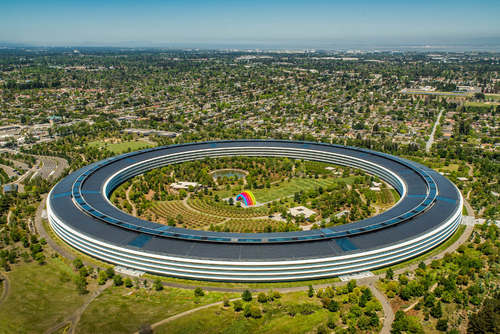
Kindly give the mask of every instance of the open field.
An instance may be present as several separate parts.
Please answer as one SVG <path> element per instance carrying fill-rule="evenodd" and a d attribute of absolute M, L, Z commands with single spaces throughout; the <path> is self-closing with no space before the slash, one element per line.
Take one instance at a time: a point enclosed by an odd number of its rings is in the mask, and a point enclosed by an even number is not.
<path fill-rule="evenodd" d="M 73 282 L 74 273 L 71 268 L 58 258 L 48 259 L 46 265 L 40 266 L 35 262 L 24 264 L 14 267 L 12 271 L 8 273 L 11 289 L 3 307 L 0 311 L 0 333 L 41 333 L 60 322 L 73 313 L 76 309 L 82 305 L 87 295 L 78 295 Z"/>
<path fill-rule="evenodd" d="M 289 181 L 281 182 L 277 187 L 274 183 L 270 188 L 256 189 L 252 189 L 250 190 L 255 196 L 258 202 L 263 203 L 276 200 L 292 195 L 296 192 L 300 192 L 302 190 L 312 190 L 319 187 L 325 188 L 327 186 L 341 181 L 351 185 L 356 177 L 355 176 L 344 178 L 325 178 L 327 179 L 320 178 L 316 179 L 312 178 L 294 178 Z M 231 196 L 231 191 L 225 191 L 227 190 L 218 192 L 220 197 L 222 198 Z"/>
<path fill-rule="evenodd" d="M 456 164 L 449 164 L 448 166 L 444 166 L 437 169 L 439 170 L 443 169 L 441 170 L 448 172 L 458 171 L 460 165 Z"/>
<path fill-rule="evenodd" d="M 121 287 L 113 287 L 103 292 L 97 299 L 92 302 L 83 314 L 76 333 L 134 333 L 142 323 L 154 323 L 173 315 L 204 305 L 222 301 L 224 294 L 219 292 L 205 292 L 205 296 L 201 298 L 198 304 L 194 303 L 195 299 L 193 291 L 189 290 L 172 288 L 166 288 L 162 291 L 148 290 L 142 288 L 139 290 L 134 290 Z M 239 294 L 227 294 L 231 298 L 239 297 Z"/>
<path fill-rule="evenodd" d="M 468 106 L 484 107 L 488 107 L 492 106 L 495 107 L 499 105 L 499 103 L 493 102 L 466 102 L 465 105 Z"/>
<path fill-rule="evenodd" d="M 127 152 L 129 148 L 130 150 L 131 151 L 135 151 L 142 148 L 148 148 L 153 146 L 153 145 L 144 141 L 139 141 L 125 142 L 113 144 L 107 143 L 109 142 L 99 141 L 94 141 L 96 142 L 91 142 L 87 144 L 92 147 L 105 147 L 112 152 L 116 154 L 119 154 Z"/>
<path fill-rule="evenodd" d="M 485 98 L 488 99 L 493 99 L 495 101 L 499 101 L 500 99 L 500 94 L 485 94 Z"/>
<path fill-rule="evenodd" d="M 211 307 L 172 321 L 155 328 L 155 333 L 278 333 L 313 333 L 318 326 L 326 324 L 329 318 L 334 319 L 337 327 L 341 326 L 340 312 L 331 312 L 321 306 L 321 299 L 316 297 L 308 298 L 306 291 L 283 294 L 282 298 L 270 303 L 259 303 L 254 299 L 250 304 L 265 310 L 261 318 L 244 318 L 243 311 L 235 312 L 233 306 L 225 308 L 220 305 Z M 292 307 L 307 304 L 312 310 L 310 314 L 298 312 L 293 316 L 286 312 Z M 341 312 L 348 312 L 350 304 L 341 305 Z M 364 331 L 359 333 L 377 333 L 380 328 L 375 328 L 370 331 Z M 340 301 L 342 296 L 336 296 L 335 300 Z"/>

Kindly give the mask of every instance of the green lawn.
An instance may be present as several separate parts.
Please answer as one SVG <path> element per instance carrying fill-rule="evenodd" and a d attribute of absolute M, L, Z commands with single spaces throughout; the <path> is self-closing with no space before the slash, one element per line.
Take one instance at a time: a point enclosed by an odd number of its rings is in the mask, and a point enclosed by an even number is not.
<path fill-rule="evenodd" d="M 261 319 L 245 318 L 241 312 L 235 312 L 231 305 L 227 310 L 220 305 L 197 311 L 194 313 L 165 324 L 154 329 L 156 334 L 169 333 L 255 333 L 309 333 L 314 332 L 315 328 L 322 324 L 326 324 L 327 318 L 333 314 L 325 309 L 320 309 L 310 315 L 304 315 L 298 314 L 293 317 L 280 312 L 276 312 L 264 313 Z M 292 301 L 301 302 L 305 301 L 317 303 L 319 306 L 319 299 L 315 297 L 311 299 L 308 298 L 306 292 L 296 292 L 292 293 L 284 294 L 280 302 Z M 253 304 L 263 306 L 267 304 L 258 304 L 254 299 Z"/>
<path fill-rule="evenodd" d="M 307 292 L 294 292 L 292 293 L 283 294 L 283 298 L 277 300 L 272 303 L 257 303 L 254 299 L 251 303 L 258 306 L 263 310 L 268 309 L 268 312 L 263 312 L 260 319 L 246 318 L 243 316 L 243 312 L 235 312 L 232 305 L 226 309 L 220 305 L 197 311 L 194 313 L 172 321 L 155 328 L 155 334 L 172 333 L 263 333 L 316 333 L 316 329 L 321 325 L 326 323 L 329 317 L 336 319 L 337 328 L 341 326 L 340 317 L 340 312 L 330 312 L 326 309 L 320 307 L 311 314 L 305 315 L 298 313 L 293 317 L 287 314 L 284 308 L 286 307 L 278 304 L 285 305 L 290 302 L 299 303 L 307 302 L 321 306 L 320 299 L 316 297 L 310 298 L 307 297 Z M 351 304 L 343 304 L 341 307 L 342 313 L 348 310 Z M 379 332 L 380 328 L 372 328 L 368 333 Z M 336 296 L 335 300 L 340 301 L 342 297 Z"/>
<path fill-rule="evenodd" d="M 77 333 L 134 333 L 142 323 L 147 323 L 151 324 L 173 315 L 207 304 L 222 301 L 224 295 L 219 292 L 205 292 L 205 296 L 201 300 L 199 304 L 194 304 L 194 294 L 192 290 L 168 288 L 161 292 L 153 291 L 148 291 L 144 289 L 136 290 L 120 287 L 114 287 L 107 290 L 89 305 L 82 316 L 79 325 L 77 329 Z M 239 297 L 239 295 L 233 294 L 228 297 L 233 298 Z"/>
<path fill-rule="evenodd" d="M 67 272 L 71 277 L 74 275 L 70 267 L 62 262 L 59 258 L 48 260 L 46 264 L 41 266 L 34 262 L 14 267 L 12 271 L 7 273 L 10 283 L 10 291 L 4 305 L 0 311 L 0 333 L 42 333 L 49 328 L 57 324 L 73 313 L 76 309 L 82 305 L 87 295 L 82 296 L 77 294 L 73 280 L 61 281 L 61 271 Z"/>
<path fill-rule="evenodd" d="M 258 202 L 264 203 L 292 195 L 296 192 L 300 192 L 302 190 L 312 190 L 321 186 L 321 187 L 326 188 L 327 186 L 337 182 L 343 181 L 347 184 L 352 184 L 356 176 L 352 176 L 347 178 L 328 178 L 324 179 L 320 178 L 319 179 L 307 178 L 294 178 L 289 181 L 282 182 L 277 186 L 273 184 L 271 188 L 257 189 L 252 189 L 251 191 L 255 196 Z M 221 191 L 220 193 L 221 198 L 228 197 L 231 195 L 231 191 Z"/>
<path fill-rule="evenodd" d="M 127 142 L 112 144 L 106 142 L 100 141 L 94 141 L 96 142 L 92 142 L 88 143 L 89 146 L 94 147 L 105 147 L 112 152 L 116 154 L 119 154 L 127 152 L 130 147 L 130 151 L 134 151 L 138 150 L 142 148 L 146 148 L 153 147 L 153 145 L 144 141 L 137 141 Z"/>
<path fill-rule="evenodd" d="M 489 103 L 491 102 L 483 103 L 485 102 L 466 102 L 465 105 L 468 106 L 484 107 L 488 107 L 492 106 L 495 107 L 499 105 L 499 103 L 493 102 Z"/>
<path fill-rule="evenodd" d="M 499 101 L 500 99 L 500 94 L 485 94 L 485 98 L 488 99 L 493 99 L 495 101 Z"/>

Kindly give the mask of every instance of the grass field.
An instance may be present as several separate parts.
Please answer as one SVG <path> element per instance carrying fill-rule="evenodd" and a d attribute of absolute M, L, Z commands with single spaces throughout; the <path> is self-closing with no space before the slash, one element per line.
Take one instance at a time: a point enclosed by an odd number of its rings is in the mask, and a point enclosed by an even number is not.
<path fill-rule="evenodd" d="M 271 185 L 271 188 L 257 189 L 252 189 L 251 191 L 255 196 L 258 202 L 264 203 L 286 197 L 292 195 L 296 192 L 300 192 L 302 190 L 312 190 L 321 186 L 325 189 L 328 185 L 342 181 L 348 184 L 352 184 L 356 176 L 352 176 L 347 178 L 328 178 L 324 179 L 320 178 L 319 179 L 309 178 L 295 178 L 290 180 L 290 182 L 282 182 L 279 186 Z M 230 191 L 222 191 L 219 193 L 222 198 L 231 196 Z"/>
<path fill-rule="evenodd" d="M 485 94 L 485 98 L 488 99 L 493 99 L 495 101 L 499 101 L 500 99 L 500 94 Z"/>
<path fill-rule="evenodd" d="M 144 323 L 148 323 L 152 324 L 170 316 L 204 305 L 222 301 L 223 297 L 223 293 L 217 292 L 205 292 L 205 296 L 202 297 L 199 304 L 195 304 L 193 291 L 184 289 L 168 288 L 160 292 L 154 291 L 148 291 L 144 289 L 137 290 L 133 290 L 121 287 L 114 287 L 105 291 L 95 300 L 88 307 L 83 314 L 76 332 L 79 333 L 133 333 L 137 331 L 140 324 Z M 229 294 L 229 298 L 234 298 L 239 297 L 239 294 Z"/>
<path fill-rule="evenodd" d="M 88 143 L 89 146 L 94 147 L 105 147 L 112 152 L 116 154 L 124 153 L 128 151 L 129 147 L 131 151 L 135 151 L 141 148 L 146 148 L 153 147 L 153 145 L 144 141 L 137 141 L 127 142 L 112 144 L 106 142 L 100 141 L 94 141 L 96 142 L 92 142 Z"/>
<path fill-rule="evenodd" d="M 0 313 L 0 333 L 41 333 L 60 322 L 73 313 L 76 309 L 82 305 L 86 296 L 78 295 L 71 277 L 75 276 L 69 266 L 63 263 L 60 258 L 49 259 L 45 265 L 41 266 L 34 262 L 17 266 L 8 274 L 10 283 L 10 292 Z M 70 281 L 61 281 L 61 271 L 68 272 Z"/>
<path fill-rule="evenodd" d="M 492 106 L 495 107 L 499 105 L 499 103 L 493 102 L 466 102 L 465 105 L 467 106 L 484 107 L 488 107 Z"/>
<path fill-rule="evenodd" d="M 339 312 L 332 312 L 320 307 L 320 299 L 315 297 L 311 298 L 307 298 L 307 292 L 294 292 L 285 294 L 279 301 L 282 305 L 286 305 L 291 302 L 300 303 L 306 302 L 318 305 L 319 309 L 308 315 L 303 315 L 299 313 L 292 317 L 284 312 L 283 307 L 271 306 L 267 303 L 263 304 L 257 303 L 254 298 L 252 304 L 257 305 L 264 309 L 269 308 L 268 312 L 262 314 L 260 319 L 246 318 L 243 316 L 243 312 L 235 312 L 231 302 L 231 307 L 226 309 L 221 306 L 214 306 L 197 312 L 175 320 L 154 329 L 156 334 L 186 333 L 274 333 L 315 333 L 318 326 L 326 323 L 330 316 L 337 320 L 337 325 L 340 326 Z M 342 311 L 346 312 L 348 306 L 344 305 Z M 340 301 L 340 296 L 335 298 Z"/>

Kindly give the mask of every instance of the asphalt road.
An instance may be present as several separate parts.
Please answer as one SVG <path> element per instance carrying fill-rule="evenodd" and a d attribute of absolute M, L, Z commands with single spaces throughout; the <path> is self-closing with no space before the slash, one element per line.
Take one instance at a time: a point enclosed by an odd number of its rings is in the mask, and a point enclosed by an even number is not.
<path fill-rule="evenodd" d="M 2 165 L 0 165 L 1 168 L 6 172 L 9 177 L 16 176 L 16 177 L 20 175 L 12 168 L 13 167 Z"/>

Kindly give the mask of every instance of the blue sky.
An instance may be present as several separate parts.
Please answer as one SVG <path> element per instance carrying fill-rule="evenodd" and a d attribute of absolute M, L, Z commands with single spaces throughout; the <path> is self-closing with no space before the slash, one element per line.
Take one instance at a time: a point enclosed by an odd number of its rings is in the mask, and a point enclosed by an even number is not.
<path fill-rule="evenodd" d="M 76 45 L 87 42 L 107 44 L 134 41 L 149 41 L 157 43 L 265 43 L 391 43 L 422 44 L 451 42 L 474 38 L 500 37 L 500 0 L 452 1 L 394 1 L 390 0 L 368 1 L 294 1 L 220 1 L 167 1 L 148 0 L 140 1 L 94 1 L 67 0 L 25 1 L 0 0 L 0 41 L 34 43 L 41 45 Z"/>

